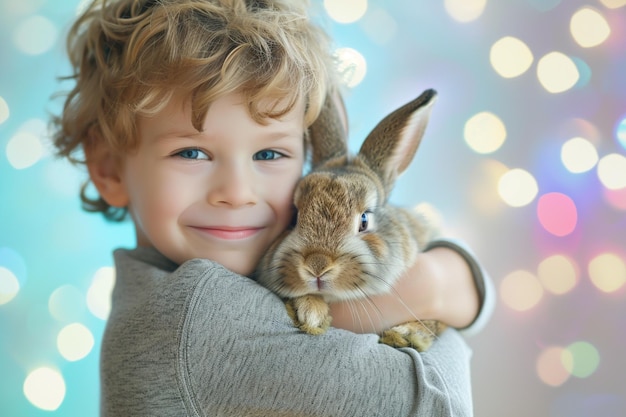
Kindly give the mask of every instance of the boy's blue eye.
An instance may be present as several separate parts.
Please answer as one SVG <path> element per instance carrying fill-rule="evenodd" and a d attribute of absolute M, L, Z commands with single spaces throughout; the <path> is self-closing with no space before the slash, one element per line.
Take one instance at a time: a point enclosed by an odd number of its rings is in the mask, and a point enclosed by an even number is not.
<path fill-rule="evenodd" d="M 194 160 L 199 159 L 207 159 L 208 161 L 209 157 L 204 152 L 198 149 L 192 148 L 188 148 L 190 149 L 185 149 L 178 152 L 175 155 L 185 159 L 190 159 Z"/>
<path fill-rule="evenodd" d="M 270 160 L 277 159 L 283 156 L 281 153 L 271 150 L 262 150 L 253 155 L 253 160 Z"/>

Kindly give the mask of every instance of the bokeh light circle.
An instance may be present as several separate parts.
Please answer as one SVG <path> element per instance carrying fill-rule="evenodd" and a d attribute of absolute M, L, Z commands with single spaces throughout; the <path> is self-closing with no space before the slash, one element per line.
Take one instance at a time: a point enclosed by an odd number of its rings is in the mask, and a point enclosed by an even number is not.
<path fill-rule="evenodd" d="M 23 256 L 16 251 L 8 247 L 0 247 L 0 265 L 1 265 L 10 271 L 12 275 L 14 275 L 18 282 L 20 287 L 24 287 L 26 283 L 27 279 L 27 266 Z"/>
<path fill-rule="evenodd" d="M 26 378 L 23 385 L 23 390 L 24 394 L 30 403 L 43 410 L 50 411 L 56 410 L 62 403 L 65 397 L 66 389 L 64 378 L 57 370 L 47 367 L 42 367 L 32 371 Z"/>
<path fill-rule="evenodd" d="M 86 304 L 84 295 L 79 289 L 72 285 L 66 284 L 53 291 L 48 300 L 48 308 L 52 316 L 57 320 L 64 322 L 71 322 L 79 319 L 84 312 Z"/>
<path fill-rule="evenodd" d="M 490 62 L 495 71 L 501 76 L 505 78 L 513 78 L 521 75 L 527 71 L 532 64 L 534 57 L 529 47 L 524 42 L 517 38 L 511 36 L 507 36 L 500 39 L 493 44 L 490 50 Z"/>
<path fill-rule="evenodd" d="M 553 294 L 560 295 L 570 292 L 576 285 L 578 281 L 578 272 L 577 267 L 572 260 L 565 256 L 557 254 L 548 257 L 541 261 L 538 267 L 537 275 L 544 288 Z"/>
<path fill-rule="evenodd" d="M 8 104 L 4 98 L 0 96 L 0 124 L 4 123 L 9 117 L 10 113 L 10 110 Z"/>
<path fill-rule="evenodd" d="M 573 200 L 569 196 L 557 192 L 553 192 L 542 195 L 539 199 L 537 207 L 537 215 L 540 222 L 544 229 L 553 235 L 561 237 L 568 235 L 574 231 L 578 220 L 578 214 L 576 206 Z"/>
<path fill-rule="evenodd" d="M 19 282 L 17 278 L 13 272 L 7 268 L 0 266 L 0 306 L 7 303 L 14 299 L 14 297 L 18 294 L 20 287 Z"/>
<path fill-rule="evenodd" d="M 521 207 L 530 204 L 535 198 L 538 192 L 538 184 L 534 177 L 528 172 L 519 168 L 514 168 L 503 174 L 498 183 L 498 192 L 503 201 L 507 204 L 513 207 Z"/>
<path fill-rule="evenodd" d="M 606 7 L 612 9 L 619 8 L 625 6 L 626 6 L 626 0 L 600 0 L 601 3 Z"/>
<path fill-rule="evenodd" d="M 111 296 L 115 282 L 115 271 L 113 267 L 101 267 L 95 273 L 87 293 L 87 306 L 90 312 L 95 316 L 103 320 L 107 319 L 109 315 L 111 307 Z"/>
<path fill-rule="evenodd" d="M 591 170 L 597 163 L 599 159 L 598 153 L 595 147 L 591 142 L 584 138 L 579 137 L 575 137 L 564 143 L 561 149 L 561 160 L 566 168 L 573 173 L 581 173 Z"/>
<path fill-rule="evenodd" d="M 19 24 L 13 35 L 13 40 L 17 48 L 24 53 L 30 55 L 39 55 L 49 50 L 55 43 L 58 35 L 58 31 L 55 25 L 48 19 L 42 16 L 31 16 Z"/>
<path fill-rule="evenodd" d="M 586 61 L 581 58 L 577 57 L 570 57 L 572 61 L 576 66 L 579 76 L 574 88 L 580 89 L 585 88 L 589 83 L 592 77 L 592 70 L 590 66 Z"/>
<path fill-rule="evenodd" d="M 25 131 L 20 131 L 13 136 L 8 142 L 6 146 L 6 155 L 9 162 L 15 169 L 25 169 L 37 163 L 45 154 L 44 148 L 38 136 L 32 133 Z"/>
<path fill-rule="evenodd" d="M 584 378 L 588 377 L 596 371 L 599 365 L 600 357 L 598 350 L 590 343 L 584 341 L 581 341 L 570 344 L 566 349 L 571 355 L 572 359 L 571 363 L 564 361 L 564 364 L 569 372 L 574 376 L 580 378 Z"/>
<path fill-rule="evenodd" d="M 337 57 L 338 63 L 337 69 L 343 84 L 351 88 L 357 86 L 364 79 L 367 72 L 367 64 L 365 59 L 361 53 L 354 49 L 346 47 L 347 48 L 338 48 L 335 52 L 335 56 Z"/>
<path fill-rule="evenodd" d="M 604 17 L 596 10 L 589 7 L 584 7 L 574 13 L 570 21 L 570 31 L 575 41 L 582 47 L 587 48 L 599 45 L 605 41 L 609 36 L 611 31 L 608 23 Z"/>
<path fill-rule="evenodd" d="M 537 70 L 537 76 L 542 86 L 550 93 L 560 93 L 568 90 L 575 86 L 579 79 L 580 74 L 576 65 L 571 58 L 560 52 L 554 51 L 545 55 L 538 61 Z"/>
<path fill-rule="evenodd" d="M 455 20 L 459 22 L 469 22 L 477 19 L 483 14 L 487 1 L 488 0 L 445 0 L 444 5 L 446 12 Z"/>
<path fill-rule="evenodd" d="M 621 189 L 626 187 L 626 157 L 620 154 L 612 153 L 601 158 L 598 163 L 597 168 L 597 174 L 602 184 L 607 188 L 613 190 Z"/>
<path fill-rule="evenodd" d="M 544 293 L 543 287 L 537 278 L 530 272 L 523 270 L 517 270 L 504 277 L 500 285 L 500 295 L 505 305 L 514 310 L 519 311 L 526 311 L 531 309 L 537 305 L 542 298 Z"/>
<path fill-rule="evenodd" d="M 328 15 L 337 22 L 346 24 L 355 22 L 362 18 L 366 12 L 368 7 L 368 3 L 367 0 L 352 0 L 348 1 L 344 0 L 324 0 L 323 5 Z"/>
<path fill-rule="evenodd" d="M 595 257 L 589 262 L 588 269 L 589 276 L 593 284 L 600 290 L 606 293 L 612 293 L 622 288 L 626 283 L 626 263 L 618 255 L 609 252 L 601 254 Z"/>
<path fill-rule="evenodd" d="M 394 40 L 398 31 L 398 24 L 394 18 L 389 13 L 386 9 L 378 8 L 368 12 L 365 16 L 359 23 L 360 26 L 363 30 L 373 42 L 379 45 L 387 45 Z"/>
<path fill-rule="evenodd" d="M 57 340 L 57 347 L 60 354 L 68 361 L 76 361 L 82 359 L 90 353 L 94 345 L 94 338 L 90 330 L 80 323 L 73 323 L 66 326 L 58 333 Z"/>
<path fill-rule="evenodd" d="M 464 127 L 464 138 L 469 147 L 476 152 L 482 154 L 486 154 L 494 152 L 500 148 L 505 141 L 507 133 L 505 125 L 498 116 L 490 112 L 481 112 L 469 118 Z"/>
<path fill-rule="evenodd" d="M 547 385 L 554 387 L 560 386 L 569 379 L 570 375 L 568 368 L 569 365 L 573 360 L 569 351 L 557 346 L 550 346 L 542 351 L 539 356 L 536 363 L 536 370 L 540 380 Z"/>

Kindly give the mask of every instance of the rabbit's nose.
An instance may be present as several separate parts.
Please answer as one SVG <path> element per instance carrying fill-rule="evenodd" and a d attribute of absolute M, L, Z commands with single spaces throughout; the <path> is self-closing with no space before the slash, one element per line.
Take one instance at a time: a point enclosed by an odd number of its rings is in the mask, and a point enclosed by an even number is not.
<path fill-rule="evenodd" d="M 323 275 L 332 267 L 332 258 L 325 254 L 314 253 L 307 256 L 305 260 L 305 263 L 313 276 L 319 279 Z"/>

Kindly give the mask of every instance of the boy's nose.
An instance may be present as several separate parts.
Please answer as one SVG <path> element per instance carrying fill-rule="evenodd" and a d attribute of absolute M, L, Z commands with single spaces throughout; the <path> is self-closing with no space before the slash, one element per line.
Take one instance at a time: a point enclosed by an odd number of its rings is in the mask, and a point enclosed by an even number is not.
<path fill-rule="evenodd" d="M 215 205 L 237 207 L 256 204 L 257 199 L 254 190 L 254 175 L 248 167 L 235 164 L 230 164 L 220 167 L 214 178 L 215 182 L 212 187 L 208 195 L 209 204 Z"/>

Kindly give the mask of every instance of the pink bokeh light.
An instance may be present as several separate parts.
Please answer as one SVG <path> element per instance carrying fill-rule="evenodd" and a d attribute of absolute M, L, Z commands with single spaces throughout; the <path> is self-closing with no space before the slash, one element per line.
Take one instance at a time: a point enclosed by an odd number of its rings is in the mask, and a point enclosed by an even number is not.
<path fill-rule="evenodd" d="M 538 199 L 537 214 L 539 221 L 543 228 L 553 235 L 561 237 L 566 236 L 573 232 L 576 226 L 578 219 L 578 213 L 577 208 L 573 200 L 568 196 L 564 194 L 555 192 L 545 194 Z"/>

